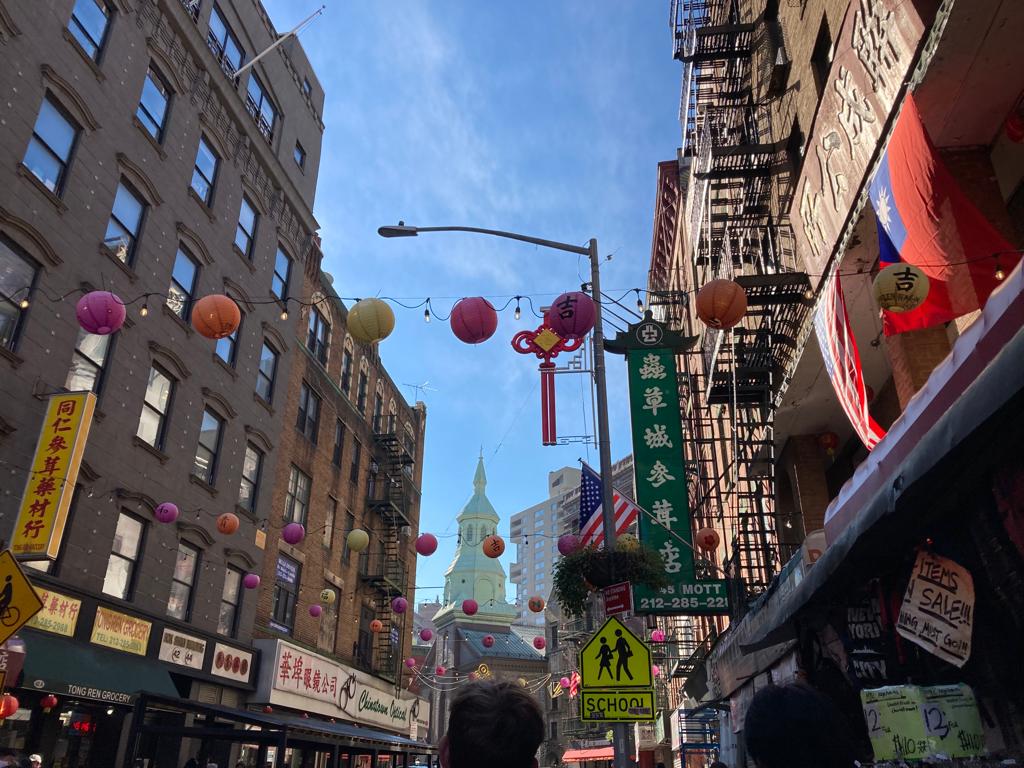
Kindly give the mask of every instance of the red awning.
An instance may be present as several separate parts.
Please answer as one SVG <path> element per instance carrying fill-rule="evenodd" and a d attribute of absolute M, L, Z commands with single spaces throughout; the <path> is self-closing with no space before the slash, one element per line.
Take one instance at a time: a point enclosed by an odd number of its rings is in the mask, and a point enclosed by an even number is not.
<path fill-rule="evenodd" d="M 562 762 L 579 762 L 599 760 L 613 760 L 613 746 L 606 747 L 578 749 L 570 749 L 565 752 L 562 758 Z"/>

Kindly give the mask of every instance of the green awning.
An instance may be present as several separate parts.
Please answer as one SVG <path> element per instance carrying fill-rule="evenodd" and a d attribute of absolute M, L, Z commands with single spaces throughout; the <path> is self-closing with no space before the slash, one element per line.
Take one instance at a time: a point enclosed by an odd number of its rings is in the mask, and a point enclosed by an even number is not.
<path fill-rule="evenodd" d="M 49 692 L 59 695 L 96 700 L 117 704 L 132 704 L 138 692 L 145 691 L 173 697 L 180 696 L 167 671 L 159 660 L 109 650 L 40 632 L 28 630 L 19 634 L 26 644 L 23 688 Z"/>

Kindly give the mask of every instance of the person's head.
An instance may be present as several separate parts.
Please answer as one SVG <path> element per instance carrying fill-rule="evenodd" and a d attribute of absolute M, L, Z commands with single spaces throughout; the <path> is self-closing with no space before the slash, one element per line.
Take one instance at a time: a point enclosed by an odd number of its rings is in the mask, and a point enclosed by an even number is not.
<path fill-rule="evenodd" d="M 539 705 L 529 692 L 517 684 L 487 680 L 470 683 L 462 687 L 452 703 L 447 732 L 439 744 L 440 761 L 442 768 L 473 768 L 484 764 L 490 768 L 537 768 L 536 752 L 544 739 L 544 723 Z"/>
<path fill-rule="evenodd" d="M 806 685 L 795 684 L 784 686 L 771 686 L 756 692 L 747 711 L 743 727 L 743 735 L 748 753 L 760 768 L 852 768 L 854 759 L 848 725 L 831 700 Z"/>

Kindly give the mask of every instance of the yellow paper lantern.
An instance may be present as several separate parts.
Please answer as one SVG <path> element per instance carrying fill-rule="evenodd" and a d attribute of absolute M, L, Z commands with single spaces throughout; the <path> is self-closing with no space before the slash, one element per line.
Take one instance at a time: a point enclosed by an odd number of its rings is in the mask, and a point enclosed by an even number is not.
<path fill-rule="evenodd" d="M 639 548 L 639 542 L 636 537 L 630 534 L 623 534 L 616 539 L 616 548 L 621 551 L 633 551 Z"/>
<path fill-rule="evenodd" d="M 334 603 L 336 599 L 336 592 L 331 589 L 323 589 L 320 594 L 320 602 L 329 605 Z"/>
<path fill-rule="evenodd" d="M 880 271 L 873 282 L 874 296 L 880 308 L 890 312 L 899 313 L 911 311 L 919 307 L 927 297 L 929 289 L 929 280 L 926 274 L 916 266 L 903 262 L 889 265 Z"/>
<path fill-rule="evenodd" d="M 392 309 L 385 301 L 375 298 L 359 300 L 348 313 L 347 327 L 353 338 L 362 343 L 371 343 L 383 340 L 389 336 L 395 327 L 395 317 Z"/>
<path fill-rule="evenodd" d="M 369 537 L 366 531 L 359 529 L 353 529 L 347 536 L 347 544 L 350 550 L 354 552 L 362 552 L 369 546 Z"/>

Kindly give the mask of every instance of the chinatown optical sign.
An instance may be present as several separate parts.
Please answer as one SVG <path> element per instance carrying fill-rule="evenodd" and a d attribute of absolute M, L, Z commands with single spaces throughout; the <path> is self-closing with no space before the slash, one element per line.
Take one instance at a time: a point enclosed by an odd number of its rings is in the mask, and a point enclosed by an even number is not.
<path fill-rule="evenodd" d="M 642 614 L 692 615 L 728 614 L 730 607 L 728 582 L 723 579 L 697 579 L 695 565 L 675 358 L 676 353 L 692 346 L 696 339 L 683 337 L 650 318 L 649 312 L 647 318 L 605 344 L 608 351 L 626 355 L 627 359 L 633 444 L 636 501 L 643 511 L 639 519 L 639 538 L 643 544 L 660 553 L 670 585 L 658 591 L 639 584 L 633 587 L 634 611 Z"/>

